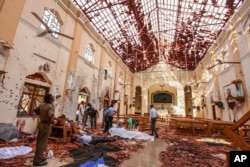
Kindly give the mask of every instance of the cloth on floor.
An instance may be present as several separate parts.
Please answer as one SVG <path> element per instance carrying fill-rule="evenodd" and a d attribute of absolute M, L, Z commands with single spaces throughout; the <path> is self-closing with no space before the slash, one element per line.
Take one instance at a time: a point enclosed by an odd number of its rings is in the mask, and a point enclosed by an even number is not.
<path fill-rule="evenodd" d="M 76 141 L 76 142 L 81 143 L 88 146 L 89 145 L 90 145 L 87 141 L 81 138 L 77 138 Z"/>
<path fill-rule="evenodd" d="M 6 147 L 0 148 L 0 159 L 8 159 L 16 157 L 16 156 L 25 155 L 31 152 L 32 151 L 32 147 L 26 146 L 19 146 L 15 147 Z"/>
<path fill-rule="evenodd" d="M 19 132 L 18 130 L 13 124 L 9 123 L 0 123 L 0 139 L 5 141 L 9 141 L 16 138 L 19 138 Z"/>
<path fill-rule="evenodd" d="M 80 167 L 98 167 L 98 165 L 104 165 L 105 163 L 104 164 L 104 159 L 102 155 L 100 158 L 95 161 L 88 161 L 85 163 L 80 165 Z"/>
<path fill-rule="evenodd" d="M 108 144 L 104 145 L 95 145 L 85 146 L 80 148 L 76 148 L 69 151 L 71 156 L 72 156 L 74 160 L 88 159 L 89 158 L 95 155 L 99 155 L 98 156 L 106 152 L 117 152 L 121 150 L 118 146 L 115 146 L 111 144 Z"/>
<path fill-rule="evenodd" d="M 99 157 L 96 155 L 87 159 L 79 160 L 69 164 L 61 166 L 62 167 L 83 167 L 80 165 L 85 165 L 85 163 L 89 164 L 89 161 L 91 165 L 91 161 L 94 162 L 92 161 L 96 161 L 101 157 L 103 157 L 104 161 L 105 164 L 98 164 L 98 167 L 100 166 L 105 167 L 107 166 L 110 167 L 114 166 L 120 162 L 116 159 L 110 156 L 108 156 L 104 154 L 103 155 L 99 155 Z"/>
<path fill-rule="evenodd" d="M 107 144 L 105 145 L 95 145 L 85 146 L 80 148 L 76 148 L 69 151 L 71 156 L 72 156 L 75 161 L 75 162 L 62 166 L 65 167 L 79 167 L 85 163 L 91 161 L 96 161 L 102 156 L 103 156 L 105 164 L 106 165 L 111 167 L 113 165 L 117 164 L 119 161 L 116 159 L 112 157 L 105 155 L 106 152 L 116 152 L 122 150 L 117 146 L 115 146 L 111 144 Z"/>
<path fill-rule="evenodd" d="M 147 140 L 154 141 L 154 136 L 151 136 L 145 133 L 144 133 L 137 131 L 131 131 L 124 129 L 126 128 L 121 128 L 113 127 L 109 129 L 109 134 L 110 132 L 111 137 L 118 136 L 122 138 L 135 139 L 143 140 Z"/>

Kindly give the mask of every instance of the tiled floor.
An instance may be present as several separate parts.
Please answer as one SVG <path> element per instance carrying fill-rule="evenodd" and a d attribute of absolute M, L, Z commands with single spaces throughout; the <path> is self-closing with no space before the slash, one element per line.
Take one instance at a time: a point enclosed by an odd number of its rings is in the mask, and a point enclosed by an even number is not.
<path fill-rule="evenodd" d="M 161 162 L 159 160 L 159 153 L 162 151 L 166 150 L 167 145 L 166 142 L 165 143 L 163 139 L 155 139 L 155 141 L 153 142 L 149 141 L 145 143 L 145 147 L 143 149 L 139 149 L 137 152 L 133 153 L 132 154 L 130 159 L 123 162 L 118 166 L 121 167 L 159 167 L 161 166 Z M 61 162 L 55 158 L 56 159 L 51 159 L 47 160 L 48 164 L 46 167 L 59 167 L 66 164 L 67 163 Z"/>
<path fill-rule="evenodd" d="M 144 148 L 139 150 L 138 151 L 138 152 L 133 153 L 132 157 L 128 160 L 123 162 L 120 166 L 123 167 L 160 167 L 161 165 L 161 163 L 159 159 L 159 154 L 161 151 L 165 151 L 167 146 L 166 142 L 162 139 L 157 139 L 153 142 L 148 142 L 146 143 Z"/>

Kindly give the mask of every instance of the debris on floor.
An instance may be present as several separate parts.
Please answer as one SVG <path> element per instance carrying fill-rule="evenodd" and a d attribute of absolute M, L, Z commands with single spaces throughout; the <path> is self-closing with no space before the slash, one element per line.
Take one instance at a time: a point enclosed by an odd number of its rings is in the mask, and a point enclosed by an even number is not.
<path fill-rule="evenodd" d="M 5 147 L 24 146 L 28 146 L 32 147 L 32 152 L 28 154 L 8 159 L 0 159 L 0 166 L 6 167 L 19 166 L 17 167 L 24 166 L 31 166 L 34 155 L 35 146 L 36 146 L 35 134 L 33 134 L 21 133 L 17 141 L 13 142 L 0 141 L 0 148 Z M 74 141 L 74 142 L 69 138 L 62 138 L 50 137 L 45 155 L 51 154 L 51 150 L 53 152 L 53 156 L 59 160 L 63 162 L 69 163 L 73 163 L 75 161 L 74 160 L 70 155 L 69 151 L 75 148 L 83 147 L 87 147 L 82 144 Z M 119 166 L 120 163 L 125 160 L 130 158 L 130 153 L 133 152 L 137 151 L 139 149 L 144 147 L 143 144 L 146 141 L 142 140 L 128 139 L 124 139 L 120 137 L 114 137 L 116 140 L 109 142 L 110 143 L 114 145 L 119 147 L 122 151 L 114 152 L 106 152 L 107 156 L 111 156 L 119 161 L 115 166 Z M 97 136 L 105 137 L 109 137 L 107 133 L 103 133 L 103 129 L 102 128 L 98 126 L 98 128 L 94 130 L 86 129 L 86 133 Z M 105 143 L 98 143 L 98 145 L 107 144 Z"/>
<path fill-rule="evenodd" d="M 225 167 L 229 166 L 229 161 L 228 156 L 230 151 L 237 149 L 226 139 L 214 139 L 214 140 L 202 137 L 203 136 L 176 135 L 169 130 L 161 133 L 162 138 L 166 141 L 167 145 L 166 151 L 162 151 L 159 156 L 160 161 L 164 164 L 162 167 L 167 166 L 176 166 L 188 167 L 192 166 L 213 167 Z M 220 143 L 218 145 L 218 141 L 225 141 Z M 215 144 L 211 144 L 213 140 Z M 207 140 L 200 140 L 205 139 Z"/>
<path fill-rule="evenodd" d="M 228 166 L 228 154 L 230 150 L 236 150 L 235 147 L 227 143 L 231 143 L 229 141 L 222 145 L 212 145 L 202 141 L 198 141 L 203 137 L 196 136 L 176 135 L 169 130 L 165 130 L 167 125 L 165 123 L 158 127 L 158 131 L 159 137 L 167 143 L 166 150 L 161 152 L 159 155 L 159 159 L 162 163 L 162 167 L 167 166 L 177 166 L 187 167 L 191 166 L 214 167 L 218 166 L 223 167 Z M 4 147 L 25 146 L 29 146 L 33 148 L 32 152 L 25 155 L 17 156 L 13 158 L 7 159 L 0 159 L 0 166 L 3 167 L 27 166 L 31 166 L 34 154 L 35 144 L 36 146 L 35 134 L 23 134 L 21 133 L 19 138 L 17 141 L 13 142 L 0 141 L 0 148 Z M 130 159 L 132 155 L 138 151 L 139 149 L 143 149 L 147 141 L 143 140 L 130 139 L 126 139 L 116 136 L 114 141 L 108 142 L 109 143 L 120 148 L 120 151 L 114 152 L 109 152 L 105 153 L 105 156 L 109 156 L 120 161 L 116 164 L 112 167 L 119 167 L 123 161 Z M 80 143 L 74 142 L 70 139 L 56 138 L 51 137 L 49 140 L 46 155 L 51 151 L 53 152 L 53 156 L 57 159 L 61 161 L 69 164 L 74 162 L 74 160 L 71 156 L 69 152 L 70 150 L 81 147 L 87 147 Z M 99 125 L 98 128 L 94 130 L 87 129 L 85 130 L 88 134 L 105 137 L 109 137 L 107 133 L 103 133 L 103 130 Z M 150 135 L 150 130 L 148 129 L 142 132 Z M 98 143 L 98 145 L 106 144 L 108 143 Z"/>

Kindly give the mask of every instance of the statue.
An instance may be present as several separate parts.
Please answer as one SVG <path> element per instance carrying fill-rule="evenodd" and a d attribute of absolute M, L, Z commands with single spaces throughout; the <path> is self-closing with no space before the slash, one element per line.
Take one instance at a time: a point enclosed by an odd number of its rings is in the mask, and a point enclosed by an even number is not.
<path fill-rule="evenodd" d="M 230 120 L 234 122 L 236 122 L 237 118 L 236 103 L 236 97 L 235 97 L 231 94 L 231 90 L 229 88 L 226 90 L 227 94 L 226 100 L 229 108 Z"/>

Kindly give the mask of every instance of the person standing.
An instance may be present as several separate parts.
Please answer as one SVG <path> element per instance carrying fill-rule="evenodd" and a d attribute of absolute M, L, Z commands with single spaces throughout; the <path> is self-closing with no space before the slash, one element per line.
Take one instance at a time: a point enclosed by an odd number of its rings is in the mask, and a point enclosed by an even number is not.
<path fill-rule="evenodd" d="M 108 109 L 107 105 L 105 103 L 102 115 L 103 116 L 102 119 L 102 126 L 104 129 L 105 125 L 105 117 L 107 113 L 107 109 Z"/>
<path fill-rule="evenodd" d="M 43 155 L 47 147 L 48 139 L 51 129 L 51 125 L 53 121 L 54 116 L 55 108 L 53 104 L 54 100 L 54 96 L 52 94 L 48 94 L 44 96 L 44 103 L 34 110 L 39 115 L 40 119 L 40 121 L 38 125 L 38 133 L 37 137 L 35 155 L 33 161 L 33 165 L 36 166 L 42 166 L 47 165 L 46 159 Z"/>
<path fill-rule="evenodd" d="M 82 123 L 82 119 L 84 112 L 84 101 L 81 101 L 80 105 L 79 106 L 79 123 L 82 124 L 83 122 Z"/>
<path fill-rule="evenodd" d="M 91 129 L 96 129 L 97 119 L 99 116 L 99 115 L 98 111 L 91 106 L 89 112 L 90 117 Z"/>
<path fill-rule="evenodd" d="M 78 122 L 79 122 L 79 105 L 77 108 L 75 121 Z"/>
<path fill-rule="evenodd" d="M 114 104 L 111 104 L 109 108 L 108 109 L 108 129 L 112 127 L 113 123 L 113 116 L 116 112 L 116 109 L 114 108 Z"/>
<path fill-rule="evenodd" d="M 152 133 L 149 135 L 153 135 L 157 138 L 158 138 L 158 134 L 156 128 L 156 122 L 157 118 L 159 115 L 157 112 L 157 111 L 152 104 L 151 106 L 150 104 L 150 115 L 151 127 Z"/>
<path fill-rule="evenodd" d="M 103 116 L 104 128 L 103 132 L 106 133 L 108 132 L 109 128 L 109 118 L 108 120 L 109 107 L 105 107 L 103 112 Z"/>
<path fill-rule="evenodd" d="M 89 113 L 89 109 L 91 105 L 89 102 L 86 106 L 86 107 L 83 114 L 83 120 L 82 118 L 83 122 L 82 120 L 83 126 L 87 126 L 87 122 L 89 114 L 88 111 Z"/>

